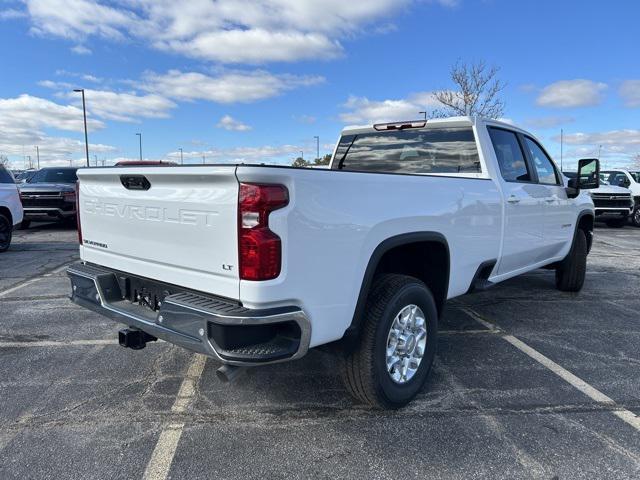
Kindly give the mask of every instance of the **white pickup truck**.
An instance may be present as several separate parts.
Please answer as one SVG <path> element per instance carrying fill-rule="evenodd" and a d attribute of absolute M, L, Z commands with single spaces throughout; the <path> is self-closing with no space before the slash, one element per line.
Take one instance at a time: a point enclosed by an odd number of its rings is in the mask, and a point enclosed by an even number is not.
<path fill-rule="evenodd" d="M 578 176 L 566 185 L 556 165 L 533 135 L 511 125 L 486 119 L 462 117 L 424 122 L 404 122 L 344 130 L 334 152 L 330 170 L 251 165 L 108 168 L 79 169 L 79 221 L 81 262 L 69 268 L 73 301 L 130 327 L 120 332 L 120 344 L 136 349 L 158 338 L 215 358 L 223 364 L 218 375 L 230 379 L 243 367 L 300 359 L 311 348 L 331 344 L 342 358 L 345 386 L 358 400 L 383 408 L 397 408 L 409 402 L 423 387 L 435 355 L 438 318 L 447 300 L 541 267 L 556 269 L 556 286 L 563 291 L 579 291 L 584 283 L 587 255 L 592 242 L 594 211 L 592 199 L 580 190 L 599 187 L 599 162 L 594 159 L 580 160 Z"/>
<path fill-rule="evenodd" d="M 10 246 L 14 228 L 22 222 L 23 216 L 23 210 L 18 190 L 13 175 L 4 166 L 0 165 L 0 252 L 6 251 Z"/>

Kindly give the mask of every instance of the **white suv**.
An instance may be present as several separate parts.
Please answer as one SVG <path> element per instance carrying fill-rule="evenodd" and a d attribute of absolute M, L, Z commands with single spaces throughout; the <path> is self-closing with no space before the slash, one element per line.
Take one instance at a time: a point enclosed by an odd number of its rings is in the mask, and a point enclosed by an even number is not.
<path fill-rule="evenodd" d="M 13 175 L 6 169 L 0 165 L 0 252 L 6 251 L 10 245 L 12 237 L 13 228 L 22 222 L 23 216 L 23 209 Z"/>
<path fill-rule="evenodd" d="M 601 177 L 611 185 L 627 188 L 627 189 L 631 190 L 635 203 L 634 209 L 630 219 L 633 225 L 640 228 L 640 171 L 631 171 L 624 169 L 601 170 Z"/>

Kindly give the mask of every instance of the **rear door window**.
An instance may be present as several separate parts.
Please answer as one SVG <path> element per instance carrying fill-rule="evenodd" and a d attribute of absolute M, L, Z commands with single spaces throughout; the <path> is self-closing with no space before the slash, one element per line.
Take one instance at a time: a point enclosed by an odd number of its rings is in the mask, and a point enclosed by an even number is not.
<path fill-rule="evenodd" d="M 489 132 L 494 148 L 502 177 L 506 182 L 531 182 L 532 180 L 525 157 L 515 132 L 499 128 L 489 127 Z"/>
<path fill-rule="evenodd" d="M 334 161 L 334 168 L 354 171 L 415 174 L 438 174 L 481 173 L 480 162 L 474 134 L 470 127 L 458 128 L 431 128 L 411 130 L 375 132 L 353 135 L 346 135 L 342 137 L 337 149 Z"/>

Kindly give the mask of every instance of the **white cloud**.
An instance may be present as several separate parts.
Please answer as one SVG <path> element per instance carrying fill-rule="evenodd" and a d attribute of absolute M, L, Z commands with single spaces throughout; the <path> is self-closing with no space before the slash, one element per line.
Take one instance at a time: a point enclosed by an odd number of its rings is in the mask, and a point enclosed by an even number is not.
<path fill-rule="evenodd" d="M 177 106 L 174 102 L 158 94 L 145 94 L 141 95 L 134 91 L 130 92 L 117 92 L 106 90 L 85 89 L 85 99 L 88 115 L 110 120 L 129 122 L 137 122 L 141 118 L 168 118 L 170 110 Z M 67 82 L 55 82 L 48 79 L 37 83 L 45 87 L 58 90 L 57 96 L 74 101 L 81 108 L 81 102 L 79 94 L 72 91 L 76 86 Z M 70 76 L 78 76 L 87 81 L 100 82 L 99 78 L 89 75 L 76 74 Z"/>
<path fill-rule="evenodd" d="M 217 128 L 221 128 L 230 131 L 248 131 L 253 128 L 247 125 L 240 121 L 235 119 L 229 115 L 224 115 L 216 125 Z"/>
<path fill-rule="evenodd" d="M 554 128 L 574 122 L 575 118 L 567 116 L 545 116 L 547 117 L 530 118 L 525 120 L 525 124 L 533 128 L 540 129 L 549 129 Z"/>
<path fill-rule="evenodd" d="M 25 0 L 34 33 L 81 41 L 90 36 L 96 36 L 114 40 L 143 39 L 156 48 L 177 52 L 186 56 L 228 63 L 263 63 L 273 61 L 294 61 L 304 59 L 333 58 L 343 53 L 340 39 L 361 32 L 365 27 L 372 26 L 374 30 L 378 23 L 388 24 L 391 15 L 403 10 L 412 0 L 369 0 L 365 2 L 346 2 L 342 0 L 262 0 L 258 2 L 242 2 L 235 0 L 176 2 L 172 0 L 155 0 L 125 1 L 107 4 L 91 0 Z M 455 6 L 456 0 L 438 0 L 442 5 Z"/>
<path fill-rule="evenodd" d="M 417 112 L 424 111 L 430 111 L 439 106 L 431 92 L 420 92 L 403 99 L 371 100 L 366 97 L 351 96 L 343 106 L 343 107 L 349 110 L 340 114 L 340 118 L 343 122 L 355 124 L 368 124 L 380 122 L 388 122 L 418 119 L 422 116 Z"/>
<path fill-rule="evenodd" d="M 85 95 L 88 112 L 101 118 L 105 119 L 128 122 L 137 122 L 141 118 L 168 118 L 170 110 L 176 107 L 175 103 L 162 96 L 155 94 L 140 95 L 135 92 L 116 92 L 104 90 L 97 90 L 85 89 Z M 72 94 L 68 94 L 70 99 Z"/>
<path fill-rule="evenodd" d="M 21 10 L 15 9 L 10 9 L 1 10 L 0 13 L 0 20 L 11 20 L 16 19 L 23 18 L 28 16 L 27 13 Z"/>
<path fill-rule="evenodd" d="M 304 147 L 300 145 L 287 145 L 274 146 L 268 145 L 254 147 L 250 146 L 218 149 L 214 148 L 205 150 L 183 151 L 184 164 L 202 163 L 203 155 L 206 163 L 260 163 L 286 165 L 291 163 Z M 173 151 L 168 153 L 161 159 L 180 163 L 180 151 Z"/>
<path fill-rule="evenodd" d="M 182 72 L 178 70 L 170 70 L 165 74 L 147 73 L 143 79 L 142 88 L 146 90 L 181 100 L 207 100 L 219 103 L 246 103 L 276 96 L 284 91 L 303 86 L 315 85 L 324 81 L 322 77 L 312 76 L 276 75 L 260 70 L 247 72 L 233 71 L 226 72 L 216 76 L 211 76 L 196 72 Z"/>
<path fill-rule="evenodd" d="M 54 128 L 60 130 L 83 132 L 83 109 L 68 105 L 61 105 L 45 99 L 24 94 L 16 98 L 0 99 L 0 129 L 11 130 L 15 129 L 20 130 L 37 129 L 43 127 Z M 104 124 L 100 121 L 88 118 L 88 128 L 93 129 L 103 128 Z"/>
<path fill-rule="evenodd" d="M 84 141 L 52 135 L 46 130 L 64 130 L 78 133 L 81 139 L 84 128 L 82 110 L 74 106 L 60 104 L 41 98 L 28 95 L 22 95 L 15 98 L 0 99 L 0 152 L 9 155 L 30 155 L 35 159 L 35 144 L 40 147 L 41 165 L 51 164 L 48 162 L 59 161 L 67 162 L 72 155 L 84 152 Z M 106 152 L 115 150 L 112 146 L 101 144 L 90 144 L 90 152 Z M 88 123 L 89 129 L 93 131 L 105 127 L 101 121 L 89 118 Z"/>
<path fill-rule="evenodd" d="M 296 32 L 272 32 L 262 29 L 239 30 L 204 32 L 192 39 L 184 40 L 156 41 L 155 46 L 163 50 L 168 50 L 192 57 L 225 63 L 238 63 L 259 64 L 272 61 L 292 61 L 304 59 L 331 58 L 339 56 L 342 52 L 342 48 L 337 41 L 332 41 L 323 34 Z"/>
<path fill-rule="evenodd" d="M 623 82 L 620 88 L 619 93 L 623 99 L 626 106 L 635 108 L 640 107 L 640 80 L 628 80 Z"/>
<path fill-rule="evenodd" d="M 87 47 L 83 45 L 76 45 L 70 49 L 72 52 L 78 55 L 91 55 L 92 51 Z"/>
<path fill-rule="evenodd" d="M 640 153 L 640 130 L 632 129 L 626 129 L 601 132 L 567 134 L 564 136 L 564 143 L 568 145 L 575 146 L 576 148 L 567 152 L 567 156 L 581 157 L 592 156 L 597 156 L 600 144 L 602 147 L 601 152 L 603 157 L 607 157 L 634 156 Z M 552 139 L 558 143 L 561 136 L 556 136 Z"/>
<path fill-rule="evenodd" d="M 316 123 L 317 119 L 315 116 L 313 116 L 304 114 L 302 115 L 295 115 L 293 116 L 294 120 L 295 120 L 300 123 L 310 125 Z"/>
<path fill-rule="evenodd" d="M 128 10 L 114 8 L 89 0 L 26 0 L 27 10 L 32 22 L 32 31 L 37 34 L 49 35 L 76 40 L 80 40 L 92 35 L 121 40 L 124 36 L 122 30 L 135 27 L 137 16 Z"/>
<path fill-rule="evenodd" d="M 603 99 L 603 93 L 607 88 L 607 84 L 583 79 L 578 79 L 574 80 L 564 80 L 556 82 L 544 87 L 537 99 L 538 106 L 564 108 L 594 106 L 600 104 Z"/>

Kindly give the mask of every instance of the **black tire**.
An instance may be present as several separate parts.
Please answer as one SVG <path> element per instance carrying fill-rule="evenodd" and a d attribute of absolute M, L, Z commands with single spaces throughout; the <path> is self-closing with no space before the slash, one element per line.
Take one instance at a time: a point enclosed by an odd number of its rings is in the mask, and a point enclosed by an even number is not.
<path fill-rule="evenodd" d="M 21 230 L 25 230 L 29 228 L 31 224 L 31 220 L 26 220 L 26 219 L 21 222 L 20 227 Z"/>
<path fill-rule="evenodd" d="M 7 251 L 11 243 L 13 227 L 12 223 L 9 218 L 5 215 L 0 213 L 0 252 Z"/>
<path fill-rule="evenodd" d="M 620 218 L 610 219 L 605 222 L 608 227 L 615 228 L 620 228 L 624 227 L 627 223 L 628 221 L 627 217 L 622 217 Z"/>
<path fill-rule="evenodd" d="M 570 251 L 566 258 L 556 267 L 556 285 L 559 290 L 570 292 L 577 292 L 581 290 L 583 286 L 586 274 L 586 265 L 588 250 L 586 236 L 583 230 L 578 230 Z"/>
<path fill-rule="evenodd" d="M 640 227 L 640 207 L 636 207 L 633 212 L 633 213 L 630 218 L 631 223 L 636 227 Z"/>
<path fill-rule="evenodd" d="M 364 316 L 362 330 L 356 347 L 343 355 L 342 376 L 346 388 L 356 399 L 373 407 L 395 409 L 406 405 L 421 391 L 427 379 L 435 354 L 437 343 L 437 308 L 431 293 L 424 283 L 412 277 L 394 274 L 384 274 L 375 279 L 368 298 Z M 426 343 L 422 359 L 413 377 L 401 384 L 394 381 L 387 370 L 386 357 L 387 342 L 392 324 L 402 309 L 409 305 L 416 305 L 423 311 L 425 319 Z"/>

